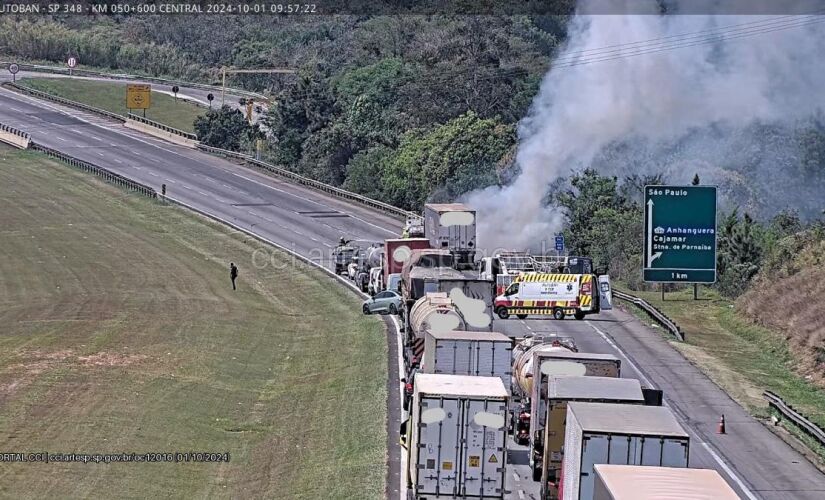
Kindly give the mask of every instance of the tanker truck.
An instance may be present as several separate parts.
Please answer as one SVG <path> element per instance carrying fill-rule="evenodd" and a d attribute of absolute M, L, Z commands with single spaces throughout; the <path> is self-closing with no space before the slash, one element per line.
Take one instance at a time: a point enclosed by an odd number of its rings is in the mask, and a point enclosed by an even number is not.
<path fill-rule="evenodd" d="M 533 383 L 533 364 L 534 354 L 539 352 L 548 354 L 562 352 L 576 352 L 577 348 L 572 338 L 559 336 L 551 334 L 540 334 L 524 338 L 513 349 L 512 383 L 513 398 L 519 402 L 514 406 L 515 410 L 511 422 L 514 438 L 518 444 L 525 444 L 529 443 L 531 408 L 531 398 Z"/>

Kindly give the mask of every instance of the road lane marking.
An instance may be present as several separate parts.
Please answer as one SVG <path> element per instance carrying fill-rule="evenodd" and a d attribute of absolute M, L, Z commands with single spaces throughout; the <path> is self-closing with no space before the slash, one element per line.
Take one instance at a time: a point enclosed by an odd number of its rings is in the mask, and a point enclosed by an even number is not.
<path fill-rule="evenodd" d="M 92 134 L 88 134 L 89 137 L 96 140 L 101 141 L 103 140 L 101 138 L 96 136 Z"/>
<path fill-rule="evenodd" d="M 120 160 L 116 158 L 114 160 L 116 163 L 123 164 L 123 161 Z"/>
<path fill-rule="evenodd" d="M 171 179 L 164 179 L 168 182 L 174 184 L 177 182 Z"/>
<path fill-rule="evenodd" d="M 142 168 L 144 167 L 136 166 L 133 168 L 140 170 L 144 169 Z"/>
<path fill-rule="evenodd" d="M 526 498 L 523 490 L 519 489 L 518 491 L 518 495 L 520 499 L 521 500 L 525 500 L 525 498 Z"/>
<path fill-rule="evenodd" d="M 100 152 L 96 152 L 96 154 L 102 157 L 104 156 L 104 154 Z"/>
<path fill-rule="evenodd" d="M 64 142 L 68 142 L 68 140 L 59 136 L 54 136 L 59 140 Z"/>
<path fill-rule="evenodd" d="M 706 449 L 714 460 L 740 488 L 743 493 L 747 496 L 749 500 L 759 500 L 753 494 L 743 481 L 722 459 L 711 447 L 708 443 L 702 442 L 703 447 Z M 606 334 L 589 321 L 585 322 L 600 335 L 605 342 L 606 342 L 624 357 L 626 362 L 630 365 L 647 386 L 651 388 L 656 387 L 641 371 L 637 365 L 632 361 L 626 352 L 622 349 Z M 666 400 L 662 404 L 667 407 L 671 407 Z M 688 427 L 692 427 L 686 422 L 685 423 Z"/>
<path fill-rule="evenodd" d="M 149 172 L 149 174 L 155 177 L 159 177 L 159 175 L 154 172 Z"/>
<path fill-rule="evenodd" d="M 186 185 L 182 185 L 183 188 L 188 190 L 192 190 L 192 188 L 190 188 L 190 187 Z"/>
<path fill-rule="evenodd" d="M 211 195 L 202 191 L 196 191 L 200 194 L 204 196 L 208 196 L 207 197 L 211 196 Z"/>

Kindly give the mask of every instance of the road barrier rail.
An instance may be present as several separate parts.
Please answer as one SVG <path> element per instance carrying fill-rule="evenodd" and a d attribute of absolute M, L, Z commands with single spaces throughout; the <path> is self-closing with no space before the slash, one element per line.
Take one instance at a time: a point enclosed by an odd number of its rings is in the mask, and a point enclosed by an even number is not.
<path fill-rule="evenodd" d="M 76 68 L 70 71 L 72 75 L 105 78 L 115 80 L 130 80 L 151 82 L 169 86 L 174 86 L 185 87 L 216 92 L 222 92 L 222 87 L 215 85 L 169 79 L 160 77 L 136 75 L 121 73 L 109 73 L 92 70 Z M 22 63 L 18 64 L 21 71 L 25 71 L 69 75 L 69 68 Z M 261 100 L 268 101 L 268 97 L 261 93 L 235 88 L 226 87 L 226 95 L 246 97 L 250 97 Z M 11 62 L 0 62 L 0 67 L 7 70 Z"/>
<path fill-rule="evenodd" d="M 0 123 L 0 141 L 10 144 L 21 149 L 28 149 L 31 143 L 31 139 L 28 133 L 22 131 L 7 125 Z"/>
<path fill-rule="evenodd" d="M 386 203 L 321 182 L 301 175 L 281 167 L 256 159 L 251 155 L 208 146 L 200 143 L 197 148 L 206 152 L 223 157 L 237 159 L 259 168 L 275 174 L 294 183 L 304 185 L 340 198 L 346 199 L 380 211 L 391 216 L 405 220 L 409 218 L 421 218 L 421 216 L 413 212 L 407 211 Z"/>
<path fill-rule="evenodd" d="M 764 391 L 763 396 L 768 402 L 770 407 L 774 409 L 811 437 L 817 441 L 820 445 L 825 446 L 825 430 L 809 420 L 787 403 L 778 395 L 770 391 Z"/>
<path fill-rule="evenodd" d="M 122 122 L 126 120 L 125 116 L 99 108 L 61 97 L 12 82 L 4 82 L 3 86 L 15 89 L 21 92 L 40 98 L 48 100 L 84 111 L 98 114 Z"/>
<path fill-rule="evenodd" d="M 632 303 L 644 311 L 654 320 L 665 328 L 680 341 L 684 341 L 685 337 L 678 325 L 657 308 L 641 298 L 635 296 L 628 293 L 613 289 L 613 296 L 622 300 Z"/>
<path fill-rule="evenodd" d="M 195 134 L 180 130 L 146 118 L 132 113 L 128 113 L 127 118 L 134 121 L 156 128 L 168 133 L 179 136 L 189 140 L 195 141 L 199 140 Z"/>
<path fill-rule="evenodd" d="M 50 157 L 57 159 L 69 165 L 102 178 L 107 182 L 138 193 L 151 198 L 157 198 L 157 192 L 151 187 L 86 161 L 36 143 L 32 141 L 30 149 L 44 153 Z"/>

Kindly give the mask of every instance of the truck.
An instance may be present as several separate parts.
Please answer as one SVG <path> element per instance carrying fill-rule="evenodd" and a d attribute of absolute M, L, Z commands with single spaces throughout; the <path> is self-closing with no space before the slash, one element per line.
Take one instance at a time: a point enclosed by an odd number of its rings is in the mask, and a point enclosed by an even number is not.
<path fill-rule="evenodd" d="M 432 248 L 449 250 L 455 256 L 457 269 L 473 269 L 474 265 L 476 249 L 476 211 L 459 202 L 449 204 L 424 204 L 424 228 L 426 237 L 429 241 Z"/>
<path fill-rule="evenodd" d="M 332 249 L 332 259 L 334 267 L 334 272 L 338 275 L 343 274 L 348 272 L 348 265 L 352 262 L 353 256 L 355 256 L 358 249 L 354 246 L 352 246 L 342 238 L 341 243 Z"/>
<path fill-rule="evenodd" d="M 546 419 L 548 378 L 552 376 L 590 376 L 612 378 L 619 378 L 621 374 L 621 361 L 613 355 L 564 351 L 549 351 L 537 350 L 532 356 L 530 381 L 530 399 L 529 438 L 530 448 L 535 451 L 530 455 L 530 465 L 535 467 L 534 460 L 541 451 L 541 447 L 537 447 L 536 443 L 542 438 Z"/>
<path fill-rule="evenodd" d="M 438 291 L 437 281 L 441 279 L 456 278 L 464 278 L 463 274 L 454 268 L 454 257 L 448 250 L 432 249 L 412 250 L 410 259 L 403 264 L 401 285 L 402 295 L 409 306 L 429 292 Z"/>
<path fill-rule="evenodd" d="M 553 319 L 561 320 L 570 315 L 574 316 L 578 321 L 590 314 L 594 314 L 612 307 L 611 301 L 600 300 L 602 287 L 597 276 L 590 274 L 569 274 L 523 273 L 516 277 L 504 293 L 495 298 L 495 312 L 502 319 L 507 319 L 514 314 L 520 319 L 524 319 L 531 315 L 552 315 Z M 609 278 L 607 278 L 607 288 L 609 292 Z"/>
<path fill-rule="evenodd" d="M 660 500 L 664 498 L 671 500 L 694 500 L 698 499 L 717 500 L 739 500 L 740 498 L 716 470 L 702 469 L 606 464 L 595 464 L 593 500 Z"/>
<path fill-rule="evenodd" d="M 383 261 L 379 264 L 383 268 L 384 278 L 384 283 L 389 283 L 389 274 L 401 274 L 404 263 L 411 258 L 413 250 L 430 249 L 428 238 L 408 238 L 406 239 L 386 239 L 384 243 Z"/>
<path fill-rule="evenodd" d="M 506 440 L 506 426 L 508 394 L 500 378 L 417 373 L 415 377 L 415 390 L 409 419 L 401 428 L 402 443 L 407 455 L 407 473 L 408 497 L 418 499 L 448 499 L 475 497 L 503 499 L 505 494 Z"/>
<path fill-rule="evenodd" d="M 640 382 L 634 379 L 599 377 L 560 377 L 552 376 L 547 380 L 546 418 L 541 436 L 536 440 L 532 449 L 534 455 L 533 464 L 533 480 L 541 481 L 542 487 L 548 491 L 542 496 L 547 499 L 557 499 L 556 485 L 561 468 L 565 433 L 567 407 L 568 403 L 575 401 L 623 404 L 644 404 L 645 400 Z"/>
<path fill-rule="evenodd" d="M 425 280 L 425 289 L 433 288 L 448 295 L 459 309 L 467 324 L 467 330 L 486 331 L 492 331 L 493 319 L 493 306 L 494 298 L 492 281 L 469 277 L 449 277 L 442 277 L 437 280 Z"/>
<path fill-rule="evenodd" d="M 559 489 L 559 497 L 564 500 L 593 500 L 594 480 L 594 466 L 598 464 L 612 464 L 675 467 L 685 468 L 689 466 L 690 437 L 678 422 L 672 412 L 665 407 L 599 403 L 571 402 L 567 407 L 564 453 Z"/>
<path fill-rule="evenodd" d="M 451 331 L 445 332 L 427 331 L 425 335 L 424 354 L 421 366 L 423 373 L 450 374 L 500 377 L 509 395 L 511 392 L 511 353 L 514 341 L 508 336 L 495 332 L 473 331 Z"/>
<path fill-rule="evenodd" d="M 530 426 L 530 418 L 532 407 L 530 400 L 533 380 L 532 370 L 533 356 L 534 352 L 554 352 L 566 350 L 573 352 L 578 350 L 572 337 L 563 337 L 553 334 L 536 334 L 517 341 L 513 351 L 513 400 L 518 403 L 514 410 L 511 421 L 512 430 L 515 441 L 519 444 L 529 444 Z"/>
<path fill-rule="evenodd" d="M 496 290 L 496 296 L 503 294 L 517 276 L 522 273 L 533 272 L 537 272 L 536 263 L 532 255 L 527 252 L 519 251 L 500 251 L 492 256 L 481 258 L 479 262 L 479 275 L 481 279 L 486 279 L 495 282 Z"/>

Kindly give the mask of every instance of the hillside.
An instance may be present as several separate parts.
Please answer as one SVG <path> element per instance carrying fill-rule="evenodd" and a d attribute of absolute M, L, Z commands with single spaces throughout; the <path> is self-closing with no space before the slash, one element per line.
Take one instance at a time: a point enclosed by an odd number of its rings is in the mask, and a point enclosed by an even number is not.
<path fill-rule="evenodd" d="M 825 295 L 825 240 L 816 241 L 810 234 L 802 233 L 786 239 L 783 243 L 799 245 L 797 253 L 787 261 L 757 278 L 751 289 L 736 302 L 738 310 L 762 325 L 785 335 L 793 352 L 798 372 L 821 387 L 825 387 Z"/>

